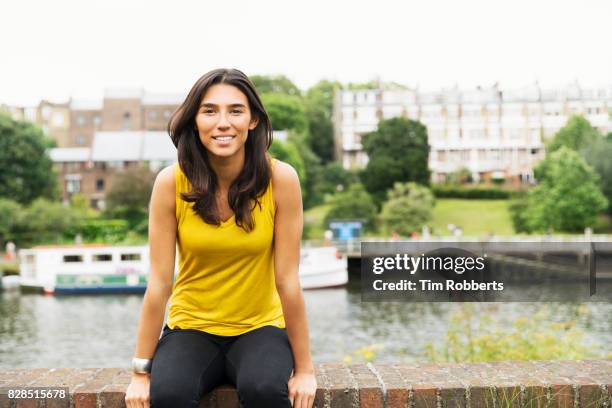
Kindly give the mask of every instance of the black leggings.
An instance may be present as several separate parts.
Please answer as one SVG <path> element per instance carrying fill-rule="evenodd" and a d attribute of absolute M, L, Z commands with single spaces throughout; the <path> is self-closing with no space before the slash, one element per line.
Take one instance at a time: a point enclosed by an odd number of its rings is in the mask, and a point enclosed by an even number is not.
<path fill-rule="evenodd" d="M 248 408 L 255 407 L 292 407 L 288 398 L 288 381 L 294 366 L 293 356 L 286 330 L 273 326 L 265 326 L 237 336 L 219 336 L 192 329 L 171 329 L 166 325 L 157 346 L 152 363 L 150 393 L 151 408 L 177 408 L 198 407 L 200 399 L 218 385 L 229 383 L 235 385 L 241 405 Z"/>

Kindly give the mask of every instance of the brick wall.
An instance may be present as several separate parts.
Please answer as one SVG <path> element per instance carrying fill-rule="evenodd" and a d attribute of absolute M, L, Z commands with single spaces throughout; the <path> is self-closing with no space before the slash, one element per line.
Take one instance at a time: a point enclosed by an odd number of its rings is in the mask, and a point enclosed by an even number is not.
<path fill-rule="evenodd" d="M 612 407 L 612 360 L 594 360 L 590 361 L 531 361 L 464 364 L 443 364 L 361 365 L 325 364 L 315 366 L 319 387 L 316 394 L 315 407 L 412 407 L 416 408 L 423 407 L 498 407 Z M 27 407 L 74 407 L 78 408 L 113 407 L 124 407 L 124 391 L 130 380 L 130 374 L 126 370 L 117 368 L 91 369 L 36 369 L 0 369 L 0 408 Z M 44 403 L 31 400 L 8 400 L 7 388 L 26 387 L 68 387 L 71 398 L 63 400 L 48 400 Z M 203 398 L 200 407 L 238 407 L 238 398 L 232 386 L 221 386 Z"/>

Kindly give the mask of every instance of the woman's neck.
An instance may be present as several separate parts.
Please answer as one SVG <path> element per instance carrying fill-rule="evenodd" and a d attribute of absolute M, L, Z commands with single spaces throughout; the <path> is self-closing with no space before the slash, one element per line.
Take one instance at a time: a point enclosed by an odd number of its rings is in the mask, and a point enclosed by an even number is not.
<path fill-rule="evenodd" d="M 239 175 L 244 165 L 244 150 L 241 149 L 237 154 L 230 157 L 222 157 L 209 155 L 209 162 L 213 170 L 216 174 L 219 185 L 220 191 L 228 191 L 232 183 Z"/>

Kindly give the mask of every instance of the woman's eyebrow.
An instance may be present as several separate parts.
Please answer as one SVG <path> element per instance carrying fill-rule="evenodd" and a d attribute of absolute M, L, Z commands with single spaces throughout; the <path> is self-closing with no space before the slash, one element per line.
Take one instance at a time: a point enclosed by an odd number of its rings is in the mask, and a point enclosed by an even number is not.
<path fill-rule="evenodd" d="M 217 104 L 209 103 L 203 103 L 199 106 L 202 107 L 215 107 L 219 106 Z M 238 103 L 234 103 L 236 104 L 231 104 L 227 106 L 234 108 L 232 107 L 246 108 L 246 106 L 242 104 Z"/>

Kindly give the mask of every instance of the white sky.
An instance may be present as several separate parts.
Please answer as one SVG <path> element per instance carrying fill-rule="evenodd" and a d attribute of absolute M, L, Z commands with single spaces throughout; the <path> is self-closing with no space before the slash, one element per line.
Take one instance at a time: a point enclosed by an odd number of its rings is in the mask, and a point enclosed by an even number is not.
<path fill-rule="evenodd" d="M 0 102 L 15 105 L 33 105 L 43 98 L 61 102 L 69 97 L 99 99 L 107 87 L 142 87 L 151 92 L 186 93 L 196 79 L 208 70 L 219 67 L 236 67 L 248 74 L 285 74 L 303 89 L 324 78 L 345 82 L 366 81 L 379 76 L 385 81 L 395 81 L 424 89 L 435 89 L 457 85 L 464 89 L 498 82 L 505 88 L 520 87 L 538 80 L 544 87 L 564 85 L 577 79 L 585 86 L 612 85 L 612 1 L 606 0 L 391 0 L 361 1 L 320 0 L 296 1 L 284 0 L 233 1 L 81 0 L 21 0 L 7 2 L 2 8 L 0 63 Z"/>

